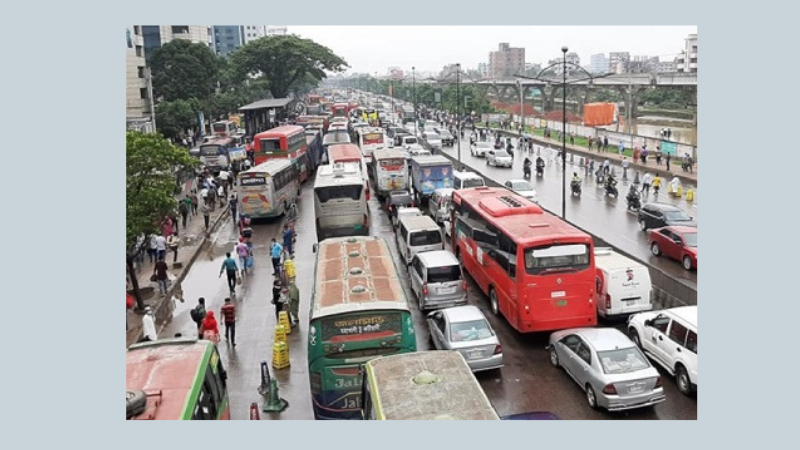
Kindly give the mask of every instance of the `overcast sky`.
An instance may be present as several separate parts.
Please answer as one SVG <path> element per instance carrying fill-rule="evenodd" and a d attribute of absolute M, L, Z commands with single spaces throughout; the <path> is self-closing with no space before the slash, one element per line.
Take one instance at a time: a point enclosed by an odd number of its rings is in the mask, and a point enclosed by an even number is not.
<path fill-rule="evenodd" d="M 566 45 L 570 52 L 577 52 L 582 66 L 588 68 L 590 54 L 628 51 L 632 57 L 638 55 L 659 56 L 661 60 L 672 60 L 683 48 L 685 38 L 691 33 L 697 33 L 697 26 L 372 26 L 289 26 L 287 31 L 313 40 L 328 47 L 335 53 L 345 59 L 351 67 L 348 72 L 385 75 L 389 67 L 396 66 L 410 74 L 412 65 L 419 71 L 439 71 L 447 64 L 460 62 L 464 68 L 469 69 L 489 60 L 489 52 L 497 50 L 499 42 L 507 42 L 513 47 L 525 47 L 526 62 L 546 64 L 551 59 L 560 58 L 562 46 Z"/>

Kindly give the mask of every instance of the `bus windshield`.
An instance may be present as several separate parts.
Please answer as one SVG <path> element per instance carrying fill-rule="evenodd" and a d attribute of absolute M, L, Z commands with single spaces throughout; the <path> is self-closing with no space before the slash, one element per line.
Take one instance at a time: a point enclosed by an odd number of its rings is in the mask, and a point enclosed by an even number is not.
<path fill-rule="evenodd" d="M 200 147 L 200 154 L 203 156 L 216 156 L 220 154 L 220 146 L 216 145 L 204 145 Z"/>
<path fill-rule="evenodd" d="M 526 271 L 530 274 L 538 275 L 554 271 L 551 269 L 566 270 L 573 270 L 578 271 L 588 268 L 590 261 L 588 245 L 582 244 L 564 244 L 545 247 L 539 247 L 525 250 L 525 261 Z"/>
<path fill-rule="evenodd" d="M 440 232 L 436 230 L 425 231 L 415 232 L 411 234 L 410 241 L 410 246 L 422 246 L 440 244 L 442 240 Z"/>
<path fill-rule="evenodd" d="M 330 200 L 341 199 L 359 200 L 361 197 L 363 186 L 359 185 L 352 185 L 348 186 L 331 186 L 315 189 L 316 195 L 320 202 L 324 203 Z"/>

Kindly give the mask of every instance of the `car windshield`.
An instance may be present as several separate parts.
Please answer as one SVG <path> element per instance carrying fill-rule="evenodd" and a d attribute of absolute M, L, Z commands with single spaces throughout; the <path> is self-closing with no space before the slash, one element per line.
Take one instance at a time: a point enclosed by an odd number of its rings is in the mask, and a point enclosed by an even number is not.
<path fill-rule="evenodd" d="M 524 181 L 518 181 L 512 183 L 512 189 L 518 191 L 532 191 L 533 187 L 528 183 Z"/>
<path fill-rule="evenodd" d="M 633 372 L 648 368 L 650 365 L 640 351 L 635 346 L 630 348 L 611 350 L 598 352 L 598 356 L 605 374 L 621 374 Z"/>
<path fill-rule="evenodd" d="M 460 265 L 451 265 L 453 266 L 432 267 L 428 268 L 428 274 L 427 282 L 431 284 L 457 281 L 461 279 Z"/>
<path fill-rule="evenodd" d="M 505 151 L 496 151 L 495 153 L 495 157 L 509 157 L 510 155 Z"/>
<path fill-rule="evenodd" d="M 665 211 L 664 214 L 666 220 L 675 221 L 690 221 L 691 217 L 688 214 L 681 210 L 676 211 Z"/>
<path fill-rule="evenodd" d="M 479 340 L 488 338 L 494 335 L 485 320 L 481 319 L 477 320 L 462 322 L 455 322 L 450 325 L 451 342 L 459 342 Z"/>
<path fill-rule="evenodd" d="M 483 179 L 479 178 L 468 178 L 464 180 L 463 181 L 463 187 L 466 188 L 477 187 L 481 187 L 485 185 Z"/>
<path fill-rule="evenodd" d="M 396 205 L 410 205 L 412 202 L 412 197 L 407 194 L 403 194 L 405 195 L 392 196 L 390 202 L 391 204 Z"/>
<path fill-rule="evenodd" d="M 684 233 L 683 236 L 685 242 L 687 246 L 696 248 L 697 246 L 697 233 Z"/>

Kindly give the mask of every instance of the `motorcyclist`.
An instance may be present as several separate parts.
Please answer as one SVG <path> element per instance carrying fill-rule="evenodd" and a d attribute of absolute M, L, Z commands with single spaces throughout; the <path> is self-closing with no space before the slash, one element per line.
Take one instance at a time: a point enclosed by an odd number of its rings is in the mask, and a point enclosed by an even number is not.
<path fill-rule="evenodd" d="M 544 167 L 545 167 L 545 163 L 544 159 L 540 156 L 538 156 L 536 160 L 536 167 L 537 173 L 543 173 Z"/>
<path fill-rule="evenodd" d="M 626 197 L 629 202 L 634 202 L 638 201 L 640 197 L 640 193 L 638 189 L 633 185 L 631 185 L 628 192 Z"/>
<path fill-rule="evenodd" d="M 573 192 L 575 192 L 580 188 L 581 180 L 577 173 L 578 172 L 573 172 L 573 176 L 571 180 L 571 188 Z"/>
<path fill-rule="evenodd" d="M 609 192 L 616 186 L 617 182 L 614 178 L 613 174 L 608 173 L 607 178 L 605 183 L 606 191 Z"/>
<path fill-rule="evenodd" d="M 524 159 L 523 166 L 523 171 L 525 176 L 529 176 L 531 172 L 532 161 L 527 157 Z"/>

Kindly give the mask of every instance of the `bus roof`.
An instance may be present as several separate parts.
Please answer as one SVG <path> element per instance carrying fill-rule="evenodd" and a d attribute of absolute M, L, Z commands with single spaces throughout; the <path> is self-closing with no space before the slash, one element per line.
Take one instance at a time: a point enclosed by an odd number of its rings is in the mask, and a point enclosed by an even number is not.
<path fill-rule="evenodd" d="M 350 162 L 322 165 L 318 167 L 314 188 L 341 185 L 351 185 L 358 184 L 363 185 L 364 179 L 358 163 Z"/>
<path fill-rule="evenodd" d="M 204 361 L 210 358 L 213 352 L 213 343 L 209 341 L 201 341 L 191 338 L 181 338 L 177 339 L 167 339 L 132 345 L 126 353 L 126 390 L 142 390 L 149 394 L 160 392 L 160 402 L 153 412 L 155 420 L 172 420 L 184 418 L 185 413 L 190 415 L 193 411 L 184 411 L 186 405 L 192 403 L 187 401 L 187 396 L 199 394 L 191 390 L 200 375 L 198 367 L 205 367 Z"/>
<path fill-rule="evenodd" d="M 362 156 L 361 150 L 354 144 L 349 143 L 345 144 L 337 144 L 329 146 L 328 150 L 329 156 L 329 160 L 332 162 L 347 159 L 351 160 L 354 159 L 360 160 Z"/>
<path fill-rule="evenodd" d="M 199 147 L 215 145 L 226 145 L 233 142 L 233 138 L 229 137 L 215 137 L 210 139 L 206 142 L 199 145 Z"/>
<path fill-rule="evenodd" d="M 405 158 L 402 152 L 396 149 L 380 149 L 373 152 L 373 159 L 376 160 L 384 159 L 401 158 Z"/>
<path fill-rule="evenodd" d="M 535 203 L 505 188 L 477 187 L 458 190 L 453 193 L 453 200 L 457 206 L 465 200 L 477 210 L 492 218 L 493 223 L 516 243 L 521 245 L 534 244 L 561 239 L 583 239 L 587 244 L 593 240 L 588 234 L 576 228 L 560 218 L 545 211 Z"/>
<path fill-rule="evenodd" d="M 390 420 L 429 420 L 433 419 L 478 420 L 500 420 L 498 415 L 466 362 L 459 352 L 454 351 L 430 351 L 410 353 L 374 358 L 364 364 L 371 383 L 375 389 L 373 393 L 374 405 L 379 418 Z"/>
<path fill-rule="evenodd" d="M 353 311 L 384 309 L 409 311 L 408 304 L 388 245 L 379 237 L 356 236 L 326 239 L 320 243 L 317 253 L 315 292 L 311 313 L 312 319 Z"/>
<path fill-rule="evenodd" d="M 332 144 L 344 144 L 351 143 L 349 134 L 345 133 L 337 133 L 329 132 L 324 135 L 323 141 L 323 145 L 328 146 Z"/>
<path fill-rule="evenodd" d="M 292 135 L 298 133 L 304 133 L 304 129 L 302 126 L 292 125 L 284 125 L 259 133 L 254 136 L 253 140 L 278 137 L 283 137 Z"/>
<path fill-rule="evenodd" d="M 429 155 L 427 156 L 415 156 L 411 158 L 412 162 L 419 166 L 423 167 L 432 166 L 438 166 L 443 165 L 452 166 L 452 162 L 447 158 L 441 155 Z"/>
<path fill-rule="evenodd" d="M 246 171 L 238 173 L 240 177 L 247 174 L 256 173 L 262 174 L 264 173 L 271 175 L 292 165 L 291 161 L 287 158 L 273 158 L 275 159 L 270 159 Z"/>

